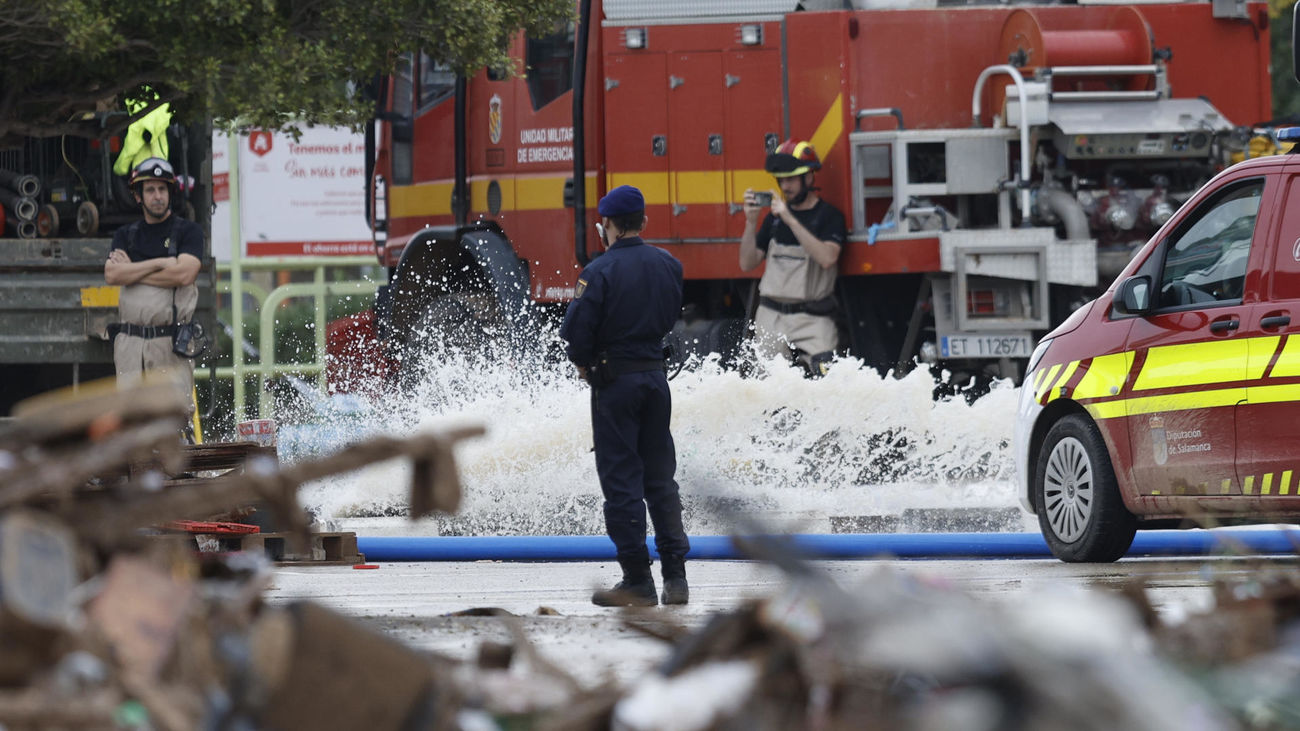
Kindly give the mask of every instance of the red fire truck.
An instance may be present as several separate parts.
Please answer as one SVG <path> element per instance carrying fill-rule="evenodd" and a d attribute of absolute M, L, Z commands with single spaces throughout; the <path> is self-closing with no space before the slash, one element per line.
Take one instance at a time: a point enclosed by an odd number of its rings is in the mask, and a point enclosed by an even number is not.
<path fill-rule="evenodd" d="M 1268 17 L 1264 2 L 1091 4 L 947 4 L 933 0 L 731 0 L 581 0 L 578 22 L 540 38 L 518 38 L 511 49 L 524 74 L 511 76 L 493 68 L 459 79 L 436 59 L 413 52 L 381 86 L 379 122 L 369 134 L 370 201 L 378 258 L 390 274 L 372 312 L 332 326 L 332 380 L 346 388 L 348 372 L 375 372 L 373 343 L 389 354 L 417 351 L 423 333 L 470 338 L 523 325 L 525 313 L 571 300 L 577 272 L 599 250 L 594 233 L 595 202 L 608 188 L 626 183 L 638 186 L 647 198 L 647 239 L 673 253 L 686 267 L 686 307 L 673 337 L 688 348 L 732 354 L 756 303 L 756 273 L 738 267 L 743 190 L 776 187 L 762 167 L 767 152 L 786 138 L 810 139 L 825 163 L 817 178 L 822 196 L 844 210 L 850 229 L 837 288 L 847 353 L 881 369 L 933 362 L 964 376 L 1019 378 L 1035 339 L 1104 287 L 1143 242 L 1244 146 L 1243 129 L 1270 116 Z"/>

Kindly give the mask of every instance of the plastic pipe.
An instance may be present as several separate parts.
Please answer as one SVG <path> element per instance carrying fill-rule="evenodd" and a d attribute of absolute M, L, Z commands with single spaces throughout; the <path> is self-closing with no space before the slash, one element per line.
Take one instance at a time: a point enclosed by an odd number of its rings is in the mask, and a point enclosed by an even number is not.
<path fill-rule="evenodd" d="M 789 546 L 796 554 L 809 559 L 867 559 L 880 557 L 919 558 L 975 557 L 982 558 L 1051 557 L 1045 541 L 1039 533 L 923 533 L 915 534 L 801 534 L 771 537 Z M 368 561 L 460 561 L 489 560 L 526 561 L 605 561 L 615 559 L 613 543 L 605 536 L 454 536 L 450 537 L 358 537 L 358 548 Z M 1227 552 L 1257 554 L 1300 554 L 1300 530 L 1277 529 L 1238 530 L 1193 530 L 1139 531 L 1127 556 L 1192 556 Z M 736 560 L 748 558 L 737 550 L 729 536 L 691 536 L 690 560 Z M 652 556 L 658 555 L 651 540 L 647 540 Z"/>

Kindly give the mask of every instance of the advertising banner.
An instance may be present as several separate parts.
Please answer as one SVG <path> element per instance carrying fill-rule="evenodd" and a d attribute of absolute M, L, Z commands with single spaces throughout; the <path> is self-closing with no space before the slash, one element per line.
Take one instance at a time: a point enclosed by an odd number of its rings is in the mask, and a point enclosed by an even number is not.
<path fill-rule="evenodd" d="M 256 131 L 240 136 L 237 147 L 238 192 L 244 256 L 373 256 L 374 248 L 364 213 L 364 136 L 343 128 L 315 128 L 304 129 L 299 140 L 278 132 Z M 228 137 L 214 134 L 214 199 L 218 208 L 213 221 L 214 254 L 224 248 L 218 244 L 218 227 L 223 228 L 225 257 L 229 258 L 229 186 Z"/>

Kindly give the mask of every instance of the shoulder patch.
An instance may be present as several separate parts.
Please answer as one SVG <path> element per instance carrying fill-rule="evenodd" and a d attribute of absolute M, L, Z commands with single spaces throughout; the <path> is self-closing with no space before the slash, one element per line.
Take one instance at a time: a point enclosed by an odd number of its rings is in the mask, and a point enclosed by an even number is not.
<path fill-rule="evenodd" d="M 579 298 L 583 296 L 587 285 L 587 282 L 583 279 L 579 278 L 576 285 L 575 290 L 575 298 Z"/>

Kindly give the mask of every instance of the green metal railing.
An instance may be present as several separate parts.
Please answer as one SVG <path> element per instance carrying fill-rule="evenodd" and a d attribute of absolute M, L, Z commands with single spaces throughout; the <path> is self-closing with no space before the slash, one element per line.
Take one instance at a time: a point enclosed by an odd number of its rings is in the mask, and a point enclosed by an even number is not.
<path fill-rule="evenodd" d="M 235 424 L 244 420 L 246 377 L 255 374 L 259 377 L 258 419 L 270 409 L 271 401 L 267 388 L 270 376 L 287 373 L 315 375 L 318 388 L 324 391 L 327 386 L 324 375 L 327 297 L 374 293 L 380 285 L 372 281 L 357 280 L 326 282 L 325 269 L 344 267 L 374 267 L 379 264 L 374 256 L 289 257 L 244 258 L 241 232 L 238 135 L 231 135 L 229 141 L 229 166 L 228 178 L 231 216 L 230 229 L 233 234 L 231 260 L 217 265 L 217 290 L 231 295 L 232 345 L 232 365 L 196 372 L 196 377 L 205 378 L 212 376 L 232 379 L 234 394 L 233 415 Z M 291 298 L 312 297 L 315 305 L 315 358 L 309 363 L 280 364 L 275 362 L 275 317 L 280 305 Z M 259 304 L 260 328 L 259 363 L 249 363 L 244 360 L 244 294 L 252 295 Z M 313 282 L 282 285 L 270 291 L 245 280 L 244 271 L 314 270 Z"/>
<path fill-rule="evenodd" d="M 358 294 L 373 296 L 380 283 L 365 280 L 325 281 L 325 271 L 332 268 L 376 266 L 373 257 L 271 257 L 218 264 L 218 292 L 232 295 L 232 365 L 215 368 L 215 378 L 233 380 L 235 423 L 244 420 L 247 377 L 258 375 L 257 418 L 261 418 L 271 403 L 268 388 L 269 379 L 275 375 L 288 373 L 315 376 L 318 387 L 323 391 L 327 388 L 324 378 L 327 298 Z M 308 297 L 314 299 L 314 357 L 310 362 L 278 363 L 275 358 L 275 319 L 279 307 L 289 299 Z M 243 270 L 271 271 L 314 270 L 313 281 L 282 285 L 270 291 L 242 278 Z M 259 362 L 246 362 L 243 348 L 244 334 L 244 295 L 250 295 L 258 302 L 259 330 Z M 198 378 L 208 378 L 214 372 L 210 369 L 196 372 Z M 235 277 L 236 268 L 241 270 L 239 278 Z"/>

